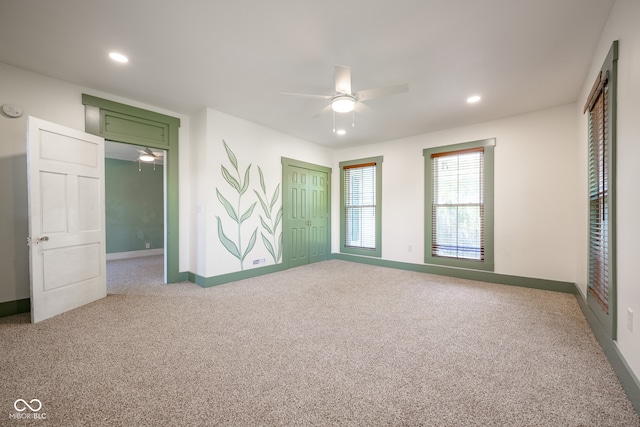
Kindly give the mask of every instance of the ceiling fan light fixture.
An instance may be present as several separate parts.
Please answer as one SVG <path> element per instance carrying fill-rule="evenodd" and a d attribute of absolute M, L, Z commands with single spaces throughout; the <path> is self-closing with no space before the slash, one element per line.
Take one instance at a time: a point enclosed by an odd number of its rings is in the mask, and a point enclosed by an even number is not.
<path fill-rule="evenodd" d="M 145 162 L 151 162 L 155 160 L 155 157 L 151 155 L 147 154 L 142 154 L 139 156 L 139 160 Z"/>
<path fill-rule="evenodd" d="M 355 107 L 355 98 L 350 95 L 340 95 L 333 98 L 331 104 L 333 111 L 339 113 L 347 113 L 353 111 Z"/>
<path fill-rule="evenodd" d="M 109 55 L 109 57 L 113 60 L 117 62 L 123 63 L 127 63 L 129 61 L 127 57 L 124 55 L 117 52 L 110 52 Z"/>

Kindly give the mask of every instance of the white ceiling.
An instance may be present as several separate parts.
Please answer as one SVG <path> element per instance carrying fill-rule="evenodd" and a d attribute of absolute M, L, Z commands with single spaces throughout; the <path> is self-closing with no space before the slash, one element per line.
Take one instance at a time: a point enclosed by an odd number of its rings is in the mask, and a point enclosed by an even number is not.
<path fill-rule="evenodd" d="M 598 40 L 615 0 L 339 0 L 243 0 L 231 1 L 197 0 L 168 1 L 142 0 L 114 0 L 102 2 L 79 0 L 0 0 L 0 62 L 15 66 L 102 91 L 185 114 L 208 107 L 311 141 L 331 147 L 365 144 L 455 127 L 576 102 Z M 372 111 L 355 115 L 356 128 L 351 128 L 351 114 L 337 116 L 338 126 L 348 128 L 345 137 L 332 134 L 332 113 L 311 118 L 326 105 L 326 101 L 281 95 L 281 91 L 332 95 L 334 90 L 333 75 L 335 64 L 351 66 L 353 91 L 403 83 L 409 84 L 409 92 L 367 102 Z M 131 58 L 128 64 L 113 63 L 106 54 L 115 49 Z M 482 94 L 482 102 L 471 106 L 464 101 L 472 94 Z"/>

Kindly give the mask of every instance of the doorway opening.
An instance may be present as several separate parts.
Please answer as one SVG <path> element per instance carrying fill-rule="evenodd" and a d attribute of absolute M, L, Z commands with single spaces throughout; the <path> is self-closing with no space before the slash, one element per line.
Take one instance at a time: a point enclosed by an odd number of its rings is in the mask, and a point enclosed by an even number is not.
<path fill-rule="evenodd" d="M 165 196 L 166 192 L 165 161 L 166 151 L 130 144 L 105 140 L 105 214 L 106 236 L 107 284 L 109 293 L 127 292 L 127 288 L 131 286 L 165 284 L 165 253 L 167 229 L 166 224 Z"/>
<path fill-rule="evenodd" d="M 188 280 L 188 272 L 180 272 L 179 236 L 180 232 L 179 221 L 179 185 L 178 166 L 179 162 L 178 137 L 180 122 L 178 118 L 83 94 L 82 101 L 85 106 L 85 132 L 100 136 L 107 140 L 147 147 L 152 150 L 165 150 L 166 154 L 164 158 L 165 202 L 165 267 L 164 276 L 166 283 L 174 283 Z"/>

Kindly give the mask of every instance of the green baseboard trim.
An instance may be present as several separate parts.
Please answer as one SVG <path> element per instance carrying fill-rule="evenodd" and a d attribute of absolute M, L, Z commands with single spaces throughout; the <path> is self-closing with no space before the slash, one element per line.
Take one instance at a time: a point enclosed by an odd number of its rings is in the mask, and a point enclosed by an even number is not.
<path fill-rule="evenodd" d="M 582 295 L 578 294 L 576 298 L 583 313 L 596 338 L 600 344 L 607 358 L 618 378 L 629 399 L 637 412 L 640 414 L 640 381 L 631 369 L 620 352 L 616 344 L 609 336 L 603 327 L 598 318 Z"/>
<path fill-rule="evenodd" d="M 256 268 L 230 273 L 217 276 L 205 277 L 192 273 L 188 273 L 188 280 L 202 287 L 207 288 L 249 278 L 257 277 L 263 275 L 280 271 L 287 269 L 283 263 L 279 264 L 272 265 Z"/>
<path fill-rule="evenodd" d="M 445 276 L 507 285 L 574 294 L 579 292 L 574 283 L 561 281 L 525 277 L 501 274 L 491 272 L 450 267 L 425 264 L 418 264 L 395 261 L 338 253 L 333 253 L 330 258 L 392 268 L 440 275 Z"/>
<path fill-rule="evenodd" d="M 30 305 L 30 298 L 17 300 L 5 302 L 0 303 L 0 317 L 2 317 L 29 312 L 31 308 Z"/>

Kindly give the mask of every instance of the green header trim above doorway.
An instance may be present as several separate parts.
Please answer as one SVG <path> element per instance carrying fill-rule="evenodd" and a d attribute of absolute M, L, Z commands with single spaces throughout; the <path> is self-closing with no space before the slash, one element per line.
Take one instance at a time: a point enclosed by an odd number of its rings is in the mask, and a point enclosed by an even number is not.
<path fill-rule="evenodd" d="M 166 278 L 168 284 L 187 280 L 189 274 L 179 272 L 179 168 L 178 131 L 180 124 L 180 120 L 174 117 L 83 94 L 82 101 L 85 106 L 85 128 L 86 132 L 100 136 L 111 141 L 161 149 L 166 151 L 166 202 Z"/>

